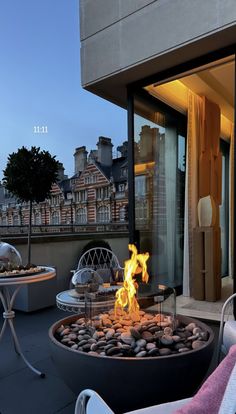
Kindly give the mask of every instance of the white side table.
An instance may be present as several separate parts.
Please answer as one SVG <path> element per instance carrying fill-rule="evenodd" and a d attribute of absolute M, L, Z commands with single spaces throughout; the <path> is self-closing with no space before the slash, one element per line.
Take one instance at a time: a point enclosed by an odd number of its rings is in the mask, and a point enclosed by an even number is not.
<path fill-rule="evenodd" d="M 76 293 L 75 289 L 71 289 L 58 293 L 56 297 L 56 302 L 59 309 L 66 311 L 77 313 L 84 313 L 85 311 L 85 300 L 80 298 L 80 296 L 75 294 Z M 114 305 L 115 301 L 114 297 L 110 298 L 104 302 L 105 301 L 97 301 L 93 303 L 92 304 L 93 309 L 99 310 L 104 308 L 104 306 L 112 308 Z M 112 286 L 114 287 L 109 287 L 109 291 L 114 291 L 114 293 L 122 286 Z M 108 289 L 101 286 L 99 290 L 100 290 L 101 293 L 105 293 Z"/>
<path fill-rule="evenodd" d="M 26 358 L 22 351 L 15 329 L 13 321 L 15 317 L 15 313 L 12 309 L 14 304 L 15 299 L 21 287 L 28 284 L 35 283 L 51 279 L 56 276 L 56 272 L 54 268 L 42 266 L 45 270 L 39 273 L 30 275 L 20 276 L 16 276 L 0 277 L 0 298 L 4 308 L 3 317 L 4 321 L 0 333 L 0 342 L 4 334 L 8 322 L 10 328 L 11 334 L 13 338 L 15 350 L 18 355 L 22 358 L 27 366 L 34 372 L 43 378 L 46 375 L 34 368 Z M 16 288 L 14 290 L 11 296 L 9 289 L 10 285 Z"/>

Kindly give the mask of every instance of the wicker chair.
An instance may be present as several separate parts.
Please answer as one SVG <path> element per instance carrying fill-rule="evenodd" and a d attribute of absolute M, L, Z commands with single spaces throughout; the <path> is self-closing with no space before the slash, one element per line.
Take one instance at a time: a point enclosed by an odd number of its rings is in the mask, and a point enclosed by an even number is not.
<path fill-rule="evenodd" d="M 110 250 L 106 248 L 100 247 L 96 247 L 98 248 L 93 248 L 88 250 L 80 257 L 77 268 L 76 270 L 72 271 L 73 273 L 79 270 L 84 268 L 88 269 L 88 268 L 92 269 L 101 276 L 105 283 L 106 282 L 119 281 L 123 280 L 123 269 L 120 265 L 117 256 Z"/>

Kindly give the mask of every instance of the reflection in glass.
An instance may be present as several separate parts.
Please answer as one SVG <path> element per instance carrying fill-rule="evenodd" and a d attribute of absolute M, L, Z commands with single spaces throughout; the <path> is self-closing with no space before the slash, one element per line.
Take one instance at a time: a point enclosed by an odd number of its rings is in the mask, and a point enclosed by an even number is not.
<path fill-rule="evenodd" d="M 185 122 L 180 123 L 178 117 L 171 113 L 159 111 L 157 105 L 136 97 L 135 102 L 134 127 L 134 164 L 135 186 L 135 226 L 138 231 L 141 252 L 148 251 L 151 256 L 149 262 L 149 270 L 151 277 L 152 289 L 160 283 L 170 286 L 177 286 L 182 284 L 183 261 L 184 209 L 185 167 Z"/>

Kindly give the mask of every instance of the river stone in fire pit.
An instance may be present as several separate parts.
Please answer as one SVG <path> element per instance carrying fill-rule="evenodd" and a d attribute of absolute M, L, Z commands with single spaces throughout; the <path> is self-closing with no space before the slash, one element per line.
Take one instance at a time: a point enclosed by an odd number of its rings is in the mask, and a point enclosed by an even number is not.
<path fill-rule="evenodd" d="M 107 313 L 96 316 L 95 320 L 91 320 L 89 325 L 86 325 L 85 318 L 80 318 L 71 324 L 59 327 L 56 332 L 56 338 L 65 345 L 73 349 L 99 356 L 116 357 L 131 357 L 140 358 L 161 356 L 186 352 L 202 347 L 208 339 L 208 333 L 204 331 L 195 323 L 191 323 L 185 326 L 177 320 L 173 323 L 169 315 L 150 314 L 140 310 L 140 321 L 134 321 L 124 310 L 120 315 L 116 315 L 113 309 Z"/>

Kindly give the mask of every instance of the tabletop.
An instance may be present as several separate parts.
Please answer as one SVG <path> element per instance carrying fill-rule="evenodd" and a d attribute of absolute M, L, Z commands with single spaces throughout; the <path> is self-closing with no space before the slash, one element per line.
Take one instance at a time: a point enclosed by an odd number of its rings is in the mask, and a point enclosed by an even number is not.
<path fill-rule="evenodd" d="M 55 277 L 56 276 L 56 272 L 55 268 L 41 265 L 38 267 L 42 267 L 44 270 L 41 271 L 34 274 L 24 275 L 2 277 L 0 277 L 0 287 L 4 286 L 15 285 L 26 284 L 38 282 L 51 279 Z"/>
<path fill-rule="evenodd" d="M 78 310 L 84 311 L 85 307 L 85 298 L 80 295 L 79 296 L 75 290 L 76 289 L 71 289 L 58 293 L 56 297 L 57 306 L 61 309 L 69 311 L 80 311 Z M 113 286 L 115 287 L 109 289 L 114 291 L 114 296 L 111 296 L 104 299 L 106 300 L 102 300 L 102 296 L 100 301 L 98 300 L 90 303 L 90 307 L 91 306 L 95 308 L 113 307 L 115 302 L 115 291 L 121 287 Z M 106 292 L 106 289 L 103 289 L 104 293 Z"/>

